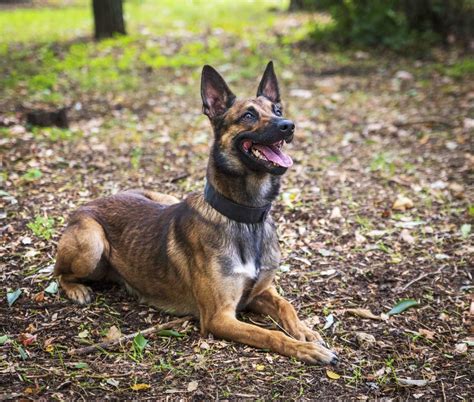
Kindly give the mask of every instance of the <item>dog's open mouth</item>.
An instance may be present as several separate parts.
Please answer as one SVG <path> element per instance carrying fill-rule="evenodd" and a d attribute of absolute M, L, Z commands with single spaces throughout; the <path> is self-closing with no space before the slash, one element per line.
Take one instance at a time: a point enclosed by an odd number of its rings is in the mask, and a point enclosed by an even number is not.
<path fill-rule="evenodd" d="M 242 142 L 242 148 L 247 154 L 260 161 L 269 163 L 273 166 L 285 167 L 286 168 L 291 167 L 293 164 L 291 157 L 284 153 L 282 149 L 284 142 L 283 140 L 276 142 L 272 144 L 260 144 L 247 139 Z"/>

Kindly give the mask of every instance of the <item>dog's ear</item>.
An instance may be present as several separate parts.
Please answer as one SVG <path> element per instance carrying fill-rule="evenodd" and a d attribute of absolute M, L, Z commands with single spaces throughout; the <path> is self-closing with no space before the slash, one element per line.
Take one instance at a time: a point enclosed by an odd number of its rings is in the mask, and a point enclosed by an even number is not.
<path fill-rule="evenodd" d="M 208 65 L 205 65 L 202 70 L 201 83 L 201 94 L 203 105 L 203 113 L 207 115 L 210 119 L 221 115 L 232 106 L 236 98 L 222 77 L 215 69 Z"/>
<path fill-rule="evenodd" d="M 272 61 L 270 61 L 267 66 L 264 73 L 259 85 L 257 93 L 257 97 L 261 96 L 265 97 L 274 103 L 280 103 L 280 95 L 279 91 L 278 82 L 274 70 Z"/>

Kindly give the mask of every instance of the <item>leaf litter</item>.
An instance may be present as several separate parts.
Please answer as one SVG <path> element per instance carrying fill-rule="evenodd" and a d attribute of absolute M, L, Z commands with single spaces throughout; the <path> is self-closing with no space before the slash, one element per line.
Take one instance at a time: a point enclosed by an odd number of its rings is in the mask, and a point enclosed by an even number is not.
<path fill-rule="evenodd" d="M 284 178 L 281 197 L 271 210 L 279 229 L 283 263 L 277 275 L 277 288 L 292 302 L 302 318 L 321 332 L 331 311 L 338 318 L 323 333 L 325 340 L 339 355 L 338 379 L 331 379 L 324 367 L 310 367 L 272 353 L 211 338 L 204 340 L 210 348 L 201 348 L 198 323 L 191 322 L 173 330 L 186 337 L 147 335 L 145 344 L 131 340 L 106 351 L 98 350 L 87 356 L 65 356 L 64 351 L 101 341 L 113 325 L 125 335 L 173 318 L 134 301 L 122 288 L 106 284 L 95 287 L 96 301 L 84 308 L 65 301 L 61 291 L 49 293 L 56 245 L 67 216 L 78 206 L 95 197 L 134 187 L 157 189 L 182 198 L 189 192 L 202 190 L 211 131 L 198 106 L 200 65 L 139 69 L 133 73 L 145 80 L 131 91 L 66 84 L 62 92 L 72 103 L 70 131 L 27 128 L 17 114 L 18 94 L 2 89 L 0 121 L 13 120 L 13 125 L 1 127 L 5 173 L 0 233 L 2 240 L 0 273 L 4 286 L 0 315 L 1 387 L 17 397 L 80 399 L 158 397 L 179 392 L 200 399 L 232 398 L 323 399 L 413 399 L 421 394 L 430 399 L 443 399 L 444 394 L 469 399 L 469 349 L 472 345 L 469 323 L 472 250 L 473 189 L 471 184 L 474 157 L 471 149 L 472 123 L 468 117 L 474 88 L 468 76 L 453 80 L 442 72 L 447 59 L 456 62 L 456 54 L 437 49 L 432 61 L 370 52 L 360 59 L 350 51 L 314 51 L 294 43 L 287 48 L 268 39 L 305 26 L 305 17 L 264 11 L 258 23 L 238 16 L 248 38 L 215 26 L 201 34 L 188 30 L 160 34 L 144 33 L 139 42 L 156 46 L 171 54 L 183 45 L 216 40 L 234 59 L 207 59 L 222 72 L 239 95 L 253 94 L 263 58 L 285 57 L 275 61 L 288 116 L 298 122 L 294 142 L 289 146 L 296 163 Z M 125 44 L 115 39 L 93 48 L 90 58 L 95 61 L 104 52 L 122 57 Z M 9 45 L 9 55 L 39 54 L 30 43 Z M 385 314 L 403 298 L 421 303 L 389 317 Z M 53 53 L 66 57 L 72 44 L 56 41 Z M 21 103 L 42 106 L 37 94 L 23 93 Z M 359 345 L 356 333 L 374 336 L 373 348 Z M 448 121 L 452 130 L 433 122 L 432 115 Z M 258 316 L 258 323 L 278 330 L 274 322 Z M 394 86 L 391 80 L 401 71 L 409 73 L 398 78 L 404 85 Z M 91 49 L 87 40 L 77 45 Z M 117 81 L 124 82 L 131 76 L 119 76 Z M 433 376 L 442 377 L 445 389 Z M 25 330 L 33 322 L 36 331 Z"/>

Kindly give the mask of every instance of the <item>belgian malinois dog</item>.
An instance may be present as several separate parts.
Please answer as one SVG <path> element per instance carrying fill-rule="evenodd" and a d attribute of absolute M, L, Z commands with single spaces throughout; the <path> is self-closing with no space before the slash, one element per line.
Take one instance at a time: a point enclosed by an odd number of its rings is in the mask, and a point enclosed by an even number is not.
<path fill-rule="evenodd" d="M 92 292 L 83 282 L 111 279 L 122 283 L 142 301 L 176 315 L 192 314 L 199 319 L 202 336 L 211 333 L 217 337 L 266 349 L 310 363 L 337 363 L 337 355 L 326 347 L 320 335 L 301 322 L 291 304 L 278 294 L 272 282 L 281 259 L 275 225 L 268 212 L 279 191 L 281 177 L 292 164 L 292 160 L 283 150 L 285 144 L 292 141 L 295 127 L 293 122 L 284 118 L 276 76 L 271 61 L 263 75 L 255 98 L 239 101 L 216 70 L 204 65 L 201 81 L 201 92 L 204 114 L 209 117 L 214 133 L 214 139 L 207 169 L 207 183 L 204 193 L 193 193 L 180 203 L 175 197 L 149 191 L 131 190 L 90 202 L 74 212 L 59 243 L 55 272 L 64 291 L 69 298 L 81 304 L 91 302 Z M 285 332 L 265 329 L 237 320 L 236 311 L 247 310 L 271 316 L 280 323 Z"/>

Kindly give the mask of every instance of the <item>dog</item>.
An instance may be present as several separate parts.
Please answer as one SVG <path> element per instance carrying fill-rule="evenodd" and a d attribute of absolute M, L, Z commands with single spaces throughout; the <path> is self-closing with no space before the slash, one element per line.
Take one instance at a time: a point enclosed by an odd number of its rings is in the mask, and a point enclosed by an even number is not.
<path fill-rule="evenodd" d="M 58 244 L 57 258 L 54 271 L 65 294 L 74 301 L 84 305 L 92 300 L 92 290 L 84 284 L 89 281 L 115 280 L 121 283 L 141 301 L 175 315 L 192 315 L 199 320 L 201 335 L 211 333 L 217 337 L 269 350 L 313 364 L 319 362 L 337 364 L 338 356 L 326 346 L 320 335 L 301 322 L 291 304 L 279 295 L 272 283 L 281 258 L 275 224 L 269 213 L 272 201 L 278 196 L 281 177 L 294 162 L 282 149 L 293 140 L 295 124 L 284 117 L 278 84 L 272 61 L 267 66 L 259 85 L 256 98 L 238 100 L 219 73 L 209 65 L 203 67 L 201 79 L 201 94 L 204 114 L 208 116 L 213 129 L 214 139 L 207 168 L 207 182 L 204 192 L 190 194 L 183 202 L 169 195 L 143 190 L 131 190 L 89 202 L 74 212 Z M 236 313 L 244 310 L 268 315 L 279 322 L 284 331 L 270 330 L 237 320 Z"/>

